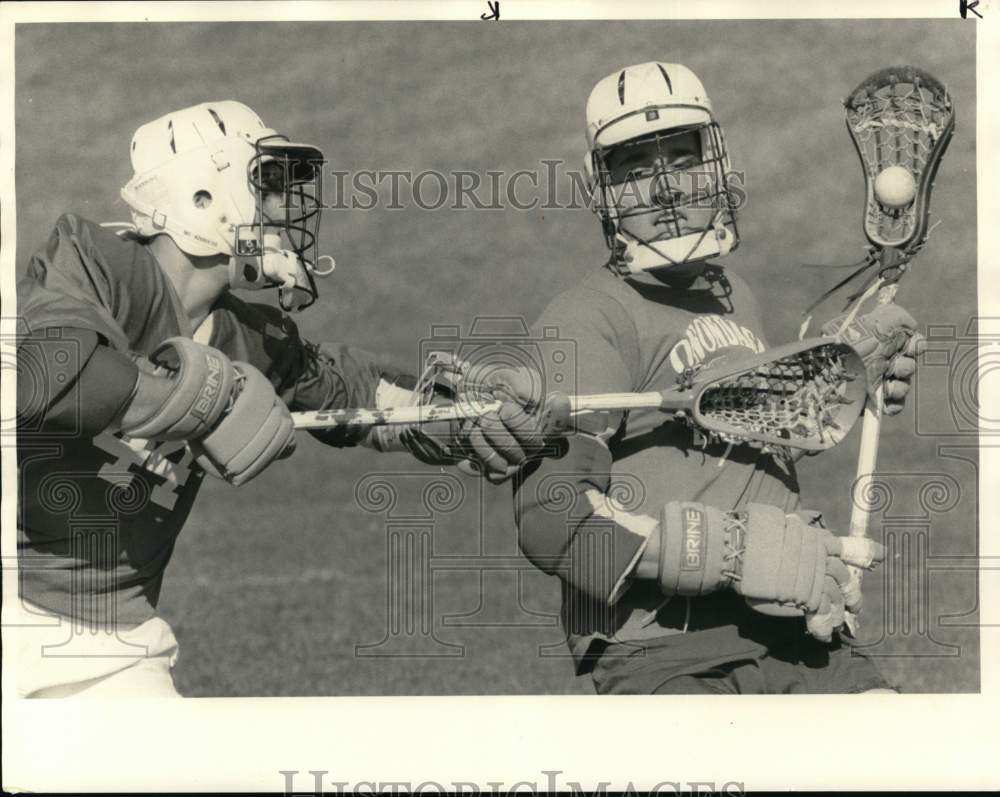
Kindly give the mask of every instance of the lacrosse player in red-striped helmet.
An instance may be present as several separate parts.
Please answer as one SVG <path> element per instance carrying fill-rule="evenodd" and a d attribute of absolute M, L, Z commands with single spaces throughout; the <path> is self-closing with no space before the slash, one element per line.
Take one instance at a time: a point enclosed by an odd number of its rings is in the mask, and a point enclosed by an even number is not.
<path fill-rule="evenodd" d="M 653 409 L 581 415 L 562 459 L 531 462 L 515 480 L 515 509 L 522 552 L 542 570 L 563 582 L 563 620 L 579 674 L 590 673 L 598 693 L 855 692 L 889 686 L 870 660 L 854 654 L 842 630 L 846 609 L 858 609 L 861 595 L 849 587 L 847 565 L 875 566 L 884 554 L 876 541 L 837 537 L 823 527 L 816 513 L 800 509 L 795 463 L 788 450 L 725 440 Z M 552 300 L 536 324 L 576 343 L 579 394 L 670 390 L 703 367 L 750 356 L 768 348 L 761 309 L 745 281 L 721 262 L 737 247 L 738 184 L 731 177 L 726 140 L 704 86 L 691 70 L 679 63 L 651 62 L 618 69 L 597 83 L 586 105 L 587 166 L 610 256 L 607 263 Z M 919 344 L 912 317 L 895 305 L 862 318 L 865 357 L 872 384 L 885 379 L 890 414 L 902 407 Z"/>
<path fill-rule="evenodd" d="M 295 439 L 290 411 L 409 405 L 417 381 L 366 352 L 343 344 L 306 342 L 285 310 L 302 310 L 317 298 L 315 278 L 332 269 L 332 261 L 317 256 L 323 157 L 318 147 L 289 141 L 240 102 L 208 102 L 170 113 L 139 127 L 130 145 L 134 176 L 121 191 L 135 222 L 121 235 L 72 213 L 60 216 L 46 245 L 34 253 L 19 286 L 18 411 L 20 490 L 18 542 L 22 606 L 16 641 L 18 692 L 30 696 L 178 696 L 169 673 L 178 652 L 174 634 L 156 611 L 165 568 L 206 473 L 239 487 L 291 452 Z M 367 445 L 382 451 L 408 451 L 427 463 L 448 464 L 471 461 L 495 482 L 508 477 L 524 459 L 540 452 L 546 434 L 524 411 L 531 389 L 500 373 L 509 400 L 488 416 L 427 428 L 330 430 L 313 435 L 333 447 Z M 277 289 L 281 309 L 237 298 L 232 289 Z M 65 637 L 70 626 L 89 632 Z M 44 652 L 62 644 L 57 656 Z"/>

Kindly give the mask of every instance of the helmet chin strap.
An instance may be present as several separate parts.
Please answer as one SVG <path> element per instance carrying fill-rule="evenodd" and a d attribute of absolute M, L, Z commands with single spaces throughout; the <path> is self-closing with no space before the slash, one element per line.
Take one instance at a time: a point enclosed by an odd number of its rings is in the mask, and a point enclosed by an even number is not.
<path fill-rule="evenodd" d="M 317 294 L 312 277 L 328 277 L 335 268 L 335 260 L 329 256 L 322 256 L 318 260 L 325 263 L 323 269 L 317 269 L 316 265 L 299 257 L 296 253 L 282 247 L 280 235 L 271 233 L 263 235 L 263 251 L 256 251 L 256 240 L 238 242 L 238 247 L 247 250 L 245 254 L 236 254 L 230 258 L 229 267 L 230 286 L 235 289 L 256 290 L 278 287 L 279 303 L 284 310 L 294 312 L 305 308 L 314 302 Z"/>
<path fill-rule="evenodd" d="M 620 227 L 615 234 L 616 241 L 621 242 L 623 250 L 619 258 L 629 273 L 640 273 L 653 269 L 681 265 L 727 254 L 733 249 L 734 237 L 722 222 L 722 211 L 717 211 L 710 225 L 700 232 L 681 236 L 663 241 L 648 241 Z"/>

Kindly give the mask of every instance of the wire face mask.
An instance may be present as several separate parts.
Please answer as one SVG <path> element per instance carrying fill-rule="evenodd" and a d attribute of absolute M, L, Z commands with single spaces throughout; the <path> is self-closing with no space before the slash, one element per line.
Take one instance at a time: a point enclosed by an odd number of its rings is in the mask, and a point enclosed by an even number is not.
<path fill-rule="evenodd" d="M 724 140 L 717 122 L 693 127 L 658 132 L 592 151 L 592 166 L 598 193 L 598 213 L 602 220 L 607 243 L 612 252 L 611 266 L 620 275 L 666 266 L 677 265 L 732 251 L 738 240 L 735 215 L 735 198 L 730 190 Z"/>
<path fill-rule="evenodd" d="M 278 288 L 280 305 L 287 310 L 303 309 L 316 301 L 315 277 L 328 275 L 333 269 L 333 259 L 318 257 L 317 245 L 322 193 L 323 152 L 315 146 L 291 142 L 264 123 L 252 109 L 241 103 L 232 100 L 204 103 L 175 111 L 143 125 L 133 134 L 130 155 L 134 176 L 121 190 L 121 196 L 132 212 L 134 232 L 146 238 L 167 234 L 186 255 L 198 257 L 228 256 L 230 287 L 247 289 Z"/>
<path fill-rule="evenodd" d="M 723 131 L 714 115 L 712 102 L 701 80 L 683 64 L 652 61 L 624 67 L 602 78 L 593 88 L 586 103 L 587 176 L 593 199 L 592 208 L 598 215 L 610 254 L 608 268 L 620 276 L 707 260 L 733 252 L 739 242 L 735 218 L 742 196 L 731 168 Z"/>
<path fill-rule="evenodd" d="M 231 263 L 231 287 L 254 290 L 277 287 L 281 307 L 287 311 L 299 311 L 311 305 L 319 295 L 314 278 L 329 276 L 336 266 L 332 257 L 318 255 L 318 235 L 322 203 L 322 154 L 316 147 L 288 142 L 283 135 L 261 137 L 255 144 L 255 154 L 247 165 L 247 180 L 255 199 L 257 211 L 254 222 L 237 225 L 233 259 Z"/>

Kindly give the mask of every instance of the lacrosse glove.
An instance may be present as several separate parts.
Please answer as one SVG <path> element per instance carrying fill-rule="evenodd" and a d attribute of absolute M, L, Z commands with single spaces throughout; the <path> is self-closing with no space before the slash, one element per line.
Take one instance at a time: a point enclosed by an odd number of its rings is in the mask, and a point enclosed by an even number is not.
<path fill-rule="evenodd" d="M 512 477 L 529 459 L 562 451 L 559 442 L 569 425 L 570 403 L 566 396 L 554 393 L 541 402 L 541 378 L 536 372 L 524 367 L 494 369 L 476 381 L 475 395 L 461 387 L 449 395 L 434 394 L 431 404 L 450 403 L 454 400 L 492 403 L 500 399 L 500 408 L 471 417 L 456 420 L 378 429 L 375 444 L 381 450 L 397 450 L 402 447 L 427 464 L 456 465 L 466 473 L 484 475 L 491 483 L 499 484 Z"/>
<path fill-rule="evenodd" d="M 135 388 L 119 424 L 120 430 L 131 437 L 161 440 L 186 440 L 195 459 L 209 474 L 238 486 L 250 480 L 275 460 L 289 455 L 294 447 L 294 429 L 290 413 L 266 377 L 250 363 L 231 361 L 223 352 L 182 337 L 165 340 L 148 358 L 135 358 L 139 373 Z"/>
<path fill-rule="evenodd" d="M 481 384 L 502 402 L 499 409 L 465 422 L 460 431 L 460 445 L 472 456 L 467 459 L 493 483 L 500 483 L 511 477 L 530 459 L 543 455 L 547 450 L 554 454 L 561 449 L 557 444 L 569 427 L 570 403 L 566 395 L 554 393 L 542 400 L 541 377 L 536 371 L 523 367 L 496 369 L 485 376 Z"/>
<path fill-rule="evenodd" d="M 855 612 L 860 608 L 860 590 L 851 584 L 847 564 L 870 569 L 885 558 L 884 546 L 868 538 L 835 536 L 820 525 L 817 513 L 785 514 L 781 508 L 751 502 L 744 511 L 727 512 L 699 503 L 674 501 L 661 510 L 658 573 L 660 589 L 667 595 L 698 596 L 728 588 L 744 596 L 755 610 L 774 615 L 805 614 L 808 633 L 821 640 L 830 641 L 835 630 L 845 623 L 845 609 Z"/>
<path fill-rule="evenodd" d="M 916 357 L 927 349 L 926 339 L 917 330 L 917 321 L 904 309 L 895 303 L 879 304 L 868 314 L 856 318 L 841 331 L 846 314 L 833 319 L 823 327 L 824 334 L 834 336 L 853 347 L 863 359 L 867 371 L 869 395 L 873 395 L 878 385 L 884 383 L 883 400 L 885 415 L 895 415 L 902 411 L 916 367 Z"/>

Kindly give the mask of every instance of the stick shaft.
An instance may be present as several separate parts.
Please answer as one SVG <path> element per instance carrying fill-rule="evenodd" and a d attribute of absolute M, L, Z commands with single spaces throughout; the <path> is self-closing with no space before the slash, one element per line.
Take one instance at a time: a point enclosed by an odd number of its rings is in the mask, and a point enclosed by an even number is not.
<path fill-rule="evenodd" d="M 849 536 L 860 537 L 867 536 L 869 522 L 871 513 L 867 498 L 877 463 L 878 445 L 881 425 L 880 410 L 870 404 L 865 410 L 863 421 L 855 486 L 855 497 L 853 502 L 849 530 Z M 872 405 L 881 405 L 883 388 L 879 385 Z"/>
<path fill-rule="evenodd" d="M 453 404 L 385 409 L 350 409 L 297 412 L 291 414 L 296 429 L 322 429 L 417 424 L 450 421 L 478 417 L 499 409 L 501 405 L 500 401 L 482 402 L 458 402 Z M 633 409 L 664 408 L 665 396 L 659 392 L 617 393 L 570 396 L 571 414 L 577 414 L 596 411 Z"/>
<path fill-rule="evenodd" d="M 852 503 L 852 511 L 849 529 L 850 536 L 866 536 L 871 513 L 867 492 L 876 468 L 879 442 L 884 387 L 881 383 L 876 390 L 874 399 L 865 410 L 860 443 L 855 486 L 855 499 Z M 880 288 L 878 298 L 879 304 L 886 304 L 893 301 L 898 285 L 892 284 Z"/>
<path fill-rule="evenodd" d="M 659 391 L 610 393 L 590 395 L 549 394 L 544 407 L 536 407 L 544 418 L 560 418 L 568 410 L 571 415 L 608 411 L 651 410 L 673 414 L 674 420 L 686 415 L 689 422 L 725 440 L 818 451 L 833 447 L 845 436 L 859 416 L 865 399 L 864 366 L 858 354 L 830 336 L 782 345 L 738 360 L 723 362 L 704 372 L 688 375 L 674 387 Z M 394 408 L 338 409 L 292 413 L 296 429 L 372 428 L 380 426 L 443 423 L 474 419 L 499 410 L 504 404 L 487 393 L 482 399 L 445 404 Z"/>
<path fill-rule="evenodd" d="M 852 507 L 848 535 L 854 537 L 867 537 L 871 514 L 870 501 L 872 484 L 876 470 L 884 389 L 881 383 L 876 389 L 873 399 L 865 409 L 860 442 L 856 475 L 852 497 Z M 878 290 L 878 304 L 887 304 L 895 299 L 898 283 L 883 285 Z M 849 566 L 850 590 L 860 597 L 863 571 L 855 566 Z M 858 616 L 848 611 L 845 620 L 853 636 L 858 633 Z M 887 264 L 887 257 L 892 257 L 886 250 L 883 254 L 883 265 Z M 863 301 L 863 296 L 855 308 L 855 314 Z"/>

